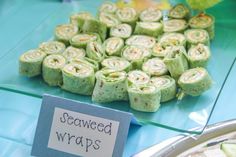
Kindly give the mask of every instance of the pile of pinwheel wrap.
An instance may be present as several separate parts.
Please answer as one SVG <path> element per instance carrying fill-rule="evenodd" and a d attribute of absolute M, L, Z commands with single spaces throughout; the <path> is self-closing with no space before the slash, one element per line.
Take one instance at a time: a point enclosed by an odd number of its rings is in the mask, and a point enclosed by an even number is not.
<path fill-rule="evenodd" d="M 66 91 L 82 95 L 91 95 L 93 102 L 100 103 L 104 103 L 116 101 L 129 101 L 131 109 L 144 112 L 156 112 L 162 103 L 175 99 L 182 99 L 185 95 L 198 96 L 210 88 L 212 84 L 212 80 L 206 68 L 211 55 L 210 47 L 210 42 L 214 37 L 214 17 L 205 13 L 200 13 L 193 16 L 189 8 L 182 4 L 178 4 L 172 7 L 165 16 L 162 11 L 155 8 L 147 8 L 139 13 L 133 8 L 129 7 L 119 8 L 113 2 L 105 2 L 99 9 L 96 17 L 88 12 L 81 12 L 70 15 L 70 23 L 58 25 L 55 29 L 53 41 L 47 41 L 40 44 L 39 47 L 28 51 L 22 54 L 19 59 L 19 74 L 29 77 L 41 75 L 43 80 L 50 86 L 57 86 Z"/>

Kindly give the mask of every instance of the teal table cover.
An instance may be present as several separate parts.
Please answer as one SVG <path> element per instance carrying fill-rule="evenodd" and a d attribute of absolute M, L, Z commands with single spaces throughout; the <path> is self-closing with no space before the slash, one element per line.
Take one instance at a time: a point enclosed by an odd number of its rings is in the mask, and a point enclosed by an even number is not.
<path fill-rule="evenodd" d="M 68 16 L 73 12 L 83 10 L 92 11 L 95 15 L 96 9 L 103 1 L 84 0 L 80 0 L 65 4 L 55 0 L 34 0 L 30 1 L 24 0 L 16 0 L 10 1 L 4 0 L 0 2 L 0 61 L 1 65 L 0 70 L 0 106 L 0 147 L 1 149 L 0 156 L 5 157 L 23 157 L 30 156 L 31 147 L 41 103 L 41 94 L 48 93 L 74 99 L 80 101 L 91 102 L 91 97 L 84 97 L 64 92 L 58 88 L 48 88 L 41 80 L 41 78 L 29 79 L 23 78 L 18 76 L 18 71 L 17 59 L 21 53 L 29 49 L 37 47 L 40 42 L 52 39 L 53 31 L 56 25 L 63 23 L 68 22 Z M 206 11 L 216 17 L 216 37 L 212 44 L 212 58 L 208 68 L 213 77 L 215 82 L 213 88 L 201 97 L 195 98 L 188 97 L 180 104 L 173 104 L 164 104 L 159 114 L 146 114 L 132 111 L 126 106 L 120 107 L 120 103 L 107 104 L 104 106 L 133 113 L 140 121 L 151 125 L 137 126 L 131 125 L 127 142 L 123 156 L 129 156 L 163 140 L 179 133 L 168 129 L 174 130 L 188 132 L 191 128 L 198 127 L 204 128 L 211 116 L 210 123 L 231 119 L 236 117 L 235 107 L 236 97 L 235 89 L 236 85 L 235 77 L 236 75 L 236 65 L 234 65 L 234 60 L 236 56 L 236 21 L 234 15 L 234 9 L 236 6 L 235 0 L 226 0 L 213 8 Z M 164 129 L 156 126 L 168 128 Z M 173 4 L 177 2 L 172 0 Z"/>

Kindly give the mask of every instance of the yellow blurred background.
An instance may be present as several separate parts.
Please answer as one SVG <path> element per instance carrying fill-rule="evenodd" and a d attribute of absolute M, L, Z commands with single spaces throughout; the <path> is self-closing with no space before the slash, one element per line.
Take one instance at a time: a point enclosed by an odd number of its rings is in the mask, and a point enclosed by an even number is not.
<path fill-rule="evenodd" d="M 148 7 L 152 7 L 157 8 L 162 10 L 169 9 L 171 7 L 169 1 L 167 0 L 117 0 L 117 3 L 118 7 L 122 8 L 123 7 L 133 7 L 138 11 L 144 10 L 144 9 Z"/>

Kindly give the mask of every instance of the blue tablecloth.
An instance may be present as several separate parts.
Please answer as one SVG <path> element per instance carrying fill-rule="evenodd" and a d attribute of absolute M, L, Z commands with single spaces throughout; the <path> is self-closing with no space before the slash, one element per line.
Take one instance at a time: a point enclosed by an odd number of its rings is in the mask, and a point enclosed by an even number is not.
<path fill-rule="evenodd" d="M 41 99 L 31 97 L 2 90 L 0 90 L 0 149 L 1 147 L 0 156 L 3 157 L 25 157 L 30 156 L 31 146 L 34 134 L 35 124 L 36 124 L 41 102 Z M 10 0 L 12 1 L 2 0 L 0 3 L 0 57 L 2 57 L 6 54 L 18 44 L 46 18 L 60 5 L 60 1 L 54 0 Z M 140 127 L 140 126 L 131 125 L 127 142 L 123 156 L 127 157 L 164 140 L 179 134 L 180 133 L 165 129 L 164 129 L 149 125 Z M 236 75 L 236 66 L 234 66 L 230 74 L 222 91 L 210 121 L 210 123 L 214 123 L 226 120 L 236 118 L 236 93 L 235 91 L 236 83 L 235 79 Z M 236 2 L 233 0 L 226 0 L 220 5 L 216 6 L 217 13 L 214 9 L 209 11 L 213 14 L 217 14 L 218 16 L 227 17 L 226 20 L 219 21 L 222 27 L 226 27 L 232 30 L 236 28 L 236 19 L 234 14 L 234 10 L 236 7 Z M 230 48 L 236 53 L 236 39 L 235 41 L 236 30 L 232 34 L 233 37 L 231 42 L 227 43 Z M 16 132 L 14 128 L 18 128 L 20 131 Z M 222 37 L 222 42 L 225 40 Z"/>

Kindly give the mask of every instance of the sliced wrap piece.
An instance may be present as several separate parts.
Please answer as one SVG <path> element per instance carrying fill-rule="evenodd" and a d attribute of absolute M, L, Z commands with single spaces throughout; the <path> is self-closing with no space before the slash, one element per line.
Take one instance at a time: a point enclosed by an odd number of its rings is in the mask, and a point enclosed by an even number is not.
<path fill-rule="evenodd" d="M 100 12 L 104 12 L 113 14 L 117 11 L 117 7 L 115 3 L 108 1 L 104 3 L 100 6 L 99 10 Z"/>
<path fill-rule="evenodd" d="M 105 24 L 106 24 L 107 27 L 110 28 L 115 26 L 121 23 L 117 17 L 113 14 L 104 12 L 101 12 L 99 15 L 99 21 L 100 21 Z"/>
<path fill-rule="evenodd" d="M 134 71 L 130 71 L 128 74 L 127 79 L 127 86 L 136 85 L 144 85 L 149 83 L 150 82 L 150 78 L 149 75 L 144 72 L 140 70 L 132 70 Z"/>
<path fill-rule="evenodd" d="M 151 51 L 148 49 L 144 47 L 136 46 L 127 46 L 123 49 L 122 53 L 122 57 L 126 59 L 131 62 L 132 66 L 132 69 L 141 69 L 143 63 L 147 58 L 151 56 Z"/>
<path fill-rule="evenodd" d="M 159 59 L 161 58 L 155 57 L 157 58 L 152 58 L 147 60 L 147 61 L 143 63 L 142 68 L 142 70 L 151 76 L 160 76 L 164 75 L 168 73 L 168 70 L 166 66 L 163 61 L 164 60 Z"/>
<path fill-rule="evenodd" d="M 148 36 L 144 35 L 134 35 L 132 36 L 125 41 L 126 45 L 133 45 L 147 48 L 151 48 L 155 45 L 156 41 L 157 40 L 153 37 Z"/>
<path fill-rule="evenodd" d="M 62 42 L 56 41 L 47 41 L 49 42 L 44 42 L 39 45 L 39 48 L 43 51 L 48 55 L 60 53 L 61 54 L 66 48 L 66 47 Z"/>
<path fill-rule="evenodd" d="M 164 62 L 167 67 L 168 70 L 173 78 L 177 80 L 184 71 L 188 69 L 188 63 L 186 57 L 186 51 L 184 47 L 182 46 L 174 46 L 176 47 L 172 47 L 165 58 L 164 57 Z"/>
<path fill-rule="evenodd" d="M 76 25 L 72 24 L 62 24 L 64 25 L 60 25 L 56 27 L 55 32 L 55 39 L 62 42 L 66 45 L 68 45 L 71 43 L 69 42 L 72 37 L 78 33 L 78 27 Z"/>
<path fill-rule="evenodd" d="M 45 82 L 50 86 L 61 86 L 63 82 L 62 75 L 62 69 L 65 65 L 66 63 L 66 59 L 60 54 L 54 54 L 46 57 L 43 62 L 42 71 L 42 75 Z"/>
<path fill-rule="evenodd" d="M 113 37 L 106 39 L 103 44 L 103 46 L 107 55 L 110 56 L 121 56 L 121 51 L 124 46 L 124 40 L 122 38 L 116 37 Z"/>
<path fill-rule="evenodd" d="M 19 59 L 19 73 L 22 75 L 29 77 L 33 77 L 41 74 L 42 68 L 42 64 L 43 60 L 46 56 L 46 53 L 39 49 L 32 49 L 22 54 Z"/>
<path fill-rule="evenodd" d="M 172 48 L 169 46 L 165 46 L 159 43 L 156 43 L 152 49 L 152 56 L 156 57 L 163 58 L 167 55 L 169 50 L 168 49 Z"/>
<path fill-rule="evenodd" d="M 112 56 L 111 57 L 104 59 L 101 63 L 104 68 L 111 69 L 115 71 L 124 71 L 128 72 L 131 68 L 131 66 L 130 62 L 123 58 Z"/>
<path fill-rule="evenodd" d="M 161 91 L 154 86 L 150 84 L 145 84 L 147 85 L 142 85 L 136 86 L 138 85 L 133 85 L 128 88 L 128 93 L 129 97 L 130 107 L 135 110 L 145 112 L 155 112 L 159 109 L 160 105 L 161 95 Z"/>
<path fill-rule="evenodd" d="M 96 41 L 101 42 L 101 40 L 98 34 L 94 33 L 90 33 L 88 34 L 80 34 L 76 35 L 70 40 L 70 44 L 75 47 L 80 48 L 86 49 L 86 47 L 89 42 Z"/>
<path fill-rule="evenodd" d="M 132 27 L 130 25 L 123 23 L 124 24 L 119 24 L 113 27 L 111 27 L 110 32 L 110 36 L 124 38 L 122 39 L 126 39 L 130 37 L 132 33 Z"/>
<path fill-rule="evenodd" d="M 92 67 L 87 65 L 88 64 L 81 64 L 76 62 L 72 62 L 64 66 L 64 67 L 62 71 L 63 77 L 63 84 L 62 89 L 63 89 L 70 92 L 79 94 L 84 95 L 92 95 L 93 90 L 95 82 L 95 76 L 94 71 Z"/>
<path fill-rule="evenodd" d="M 177 89 L 176 82 L 175 80 L 168 75 L 163 75 L 165 76 L 156 77 L 152 77 L 150 82 L 157 88 L 161 91 L 161 102 L 164 102 L 169 101 L 175 98 L 176 96 Z"/>
<path fill-rule="evenodd" d="M 89 42 L 87 45 L 86 49 L 86 53 L 88 57 L 96 61 L 101 62 L 105 57 L 105 52 L 102 46 L 99 42 L 93 41 L 94 42 Z"/>
<path fill-rule="evenodd" d="M 164 21 L 163 24 L 164 27 L 163 28 L 164 32 L 169 33 L 173 32 L 177 32 L 181 33 L 184 32 L 185 28 L 186 30 L 188 26 L 188 24 L 185 20 L 181 19 L 169 19 L 171 20 Z"/>
<path fill-rule="evenodd" d="M 172 7 L 170 11 L 169 12 L 168 16 L 171 18 L 178 19 L 187 19 L 190 15 L 190 11 L 185 5 L 180 3 L 181 4 L 178 4 Z"/>
<path fill-rule="evenodd" d="M 67 47 L 66 49 L 62 54 L 67 60 L 69 62 L 74 59 L 79 58 L 84 58 L 86 54 L 85 50 L 80 48 L 76 48 L 72 46 Z"/>
<path fill-rule="evenodd" d="M 83 58 L 75 58 L 72 60 L 71 61 L 71 62 L 75 62 L 79 64 L 85 64 L 93 68 L 95 73 L 97 71 L 98 71 L 100 67 L 99 62 L 96 61 L 92 59 L 85 57 Z"/>
<path fill-rule="evenodd" d="M 188 57 L 189 63 L 191 68 L 202 67 L 206 67 L 207 64 L 210 58 L 211 54 L 210 49 L 209 47 L 202 44 L 198 44 L 198 45 L 191 47 L 188 52 Z"/>
<path fill-rule="evenodd" d="M 160 10 L 156 8 L 151 7 L 149 8 L 148 8 L 144 10 L 141 12 L 139 17 L 140 19 L 140 21 L 149 22 L 157 22 L 161 20 L 162 18 L 162 14 L 161 10 Z"/>
<path fill-rule="evenodd" d="M 180 77 L 178 81 L 178 83 L 180 87 L 184 93 L 193 96 L 198 96 L 200 95 L 211 87 L 212 83 L 212 80 L 206 69 L 202 68 L 193 68 L 195 69 L 190 69 L 184 72 Z"/>
<path fill-rule="evenodd" d="M 100 103 L 110 102 L 115 101 L 128 100 L 128 95 L 126 85 L 126 73 L 122 71 L 114 71 L 109 69 L 105 69 L 105 70 L 98 71 L 96 74 L 96 84 L 93 93 L 92 97 L 92 101 Z"/>
<path fill-rule="evenodd" d="M 136 22 L 138 19 L 138 15 L 135 9 L 130 7 L 123 7 L 125 8 L 121 8 L 117 10 L 116 15 L 118 18 L 122 23 L 126 23 L 132 26 L 133 27 L 134 27 Z"/>
<path fill-rule="evenodd" d="M 202 44 L 209 45 L 210 43 L 210 41 L 209 36 L 207 31 L 203 29 L 188 29 L 190 30 L 186 30 L 184 33 L 187 41 L 187 45 L 189 49 L 192 45 L 196 45 L 200 43 Z"/>
<path fill-rule="evenodd" d="M 166 47 L 171 46 L 184 46 L 185 48 L 186 44 L 186 38 L 183 34 L 179 33 L 166 33 L 164 34 L 160 37 L 159 42 L 161 45 L 162 46 L 166 48 Z"/>
<path fill-rule="evenodd" d="M 145 35 L 156 37 L 158 37 L 161 33 L 162 35 L 163 29 L 163 25 L 161 23 L 157 22 L 137 22 L 136 25 L 134 32 L 134 34 Z"/>

